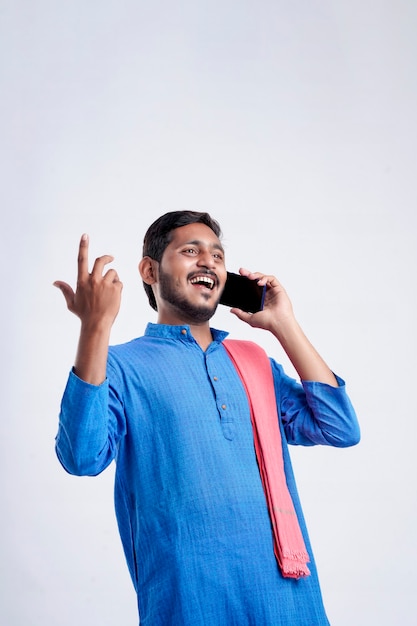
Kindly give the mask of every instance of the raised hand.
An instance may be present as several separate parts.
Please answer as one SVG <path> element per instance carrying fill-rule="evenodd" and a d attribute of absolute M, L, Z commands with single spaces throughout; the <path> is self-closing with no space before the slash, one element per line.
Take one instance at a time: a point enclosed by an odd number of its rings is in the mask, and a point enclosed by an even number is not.
<path fill-rule="evenodd" d="M 103 255 L 95 260 L 91 273 L 88 270 L 88 255 L 89 239 L 87 235 L 83 235 L 80 241 L 78 257 L 78 271 L 76 291 L 68 284 L 62 281 L 55 281 L 54 285 L 60 289 L 64 296 L 69 310 L 80 318 L 82 323 L 91 326 L 102 323 L 112 325 L 119 311 L 121 299 L 121 293 L 123 285 L 115 269 L 109 269 L 103 276 L 103 271 L 106 265 L 114 260 L 111 255 Z"/>
<path fill-rule="evenodd" d="M 121 299 L 122 284 L 115 269 L 109 269 L 103 274 L 105 266 L 113 260 L 113 256 L 105 255 L 95 259 L 91 274 L 88 270 L 88 250 L 89 240 L 87 235 L 83 235 L 79 244 L 77 285 L 75 293 L 69 284 L 58 280 L 53 284 L 60 289 L 64 296 L 69 310 L 81 319 L 81 330 L 74 370 L 79 377 L 90 384 L 97 385 L 101 384 L 105 379 L 109 338 L 112 325 L 119 311 Z"/>

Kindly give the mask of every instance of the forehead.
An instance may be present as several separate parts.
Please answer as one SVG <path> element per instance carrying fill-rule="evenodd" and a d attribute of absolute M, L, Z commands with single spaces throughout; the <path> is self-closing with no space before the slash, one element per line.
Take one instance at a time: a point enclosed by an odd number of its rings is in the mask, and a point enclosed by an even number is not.
<path fill-rule="evenodd" d="M 193 223 L 177 228 L 173 230 L 171 240 L 169 246 L 172 247 L 177 247 L 186 243 L 191 243 L 209 246 L 210 247 L 215 247 L 224 250 L 219 239 L 212 229 L 206 225 L 201 223 Z"/>

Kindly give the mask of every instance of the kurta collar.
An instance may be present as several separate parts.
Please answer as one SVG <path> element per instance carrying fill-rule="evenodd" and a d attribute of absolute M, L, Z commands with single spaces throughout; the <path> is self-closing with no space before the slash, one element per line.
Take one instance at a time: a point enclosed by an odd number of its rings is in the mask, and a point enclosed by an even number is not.
<path fill-rule="evenodd" d="M 162 324 L 148 323 L 145 332 L 145 336 L 168 339 L 172 339 L 179 340 L 183 342 L 195 342 L 195 340 L 191 333 L 189 325 L 166 325 Z M 210 328 L 214 342 L 220 343 L 228 336 L 228 332 L 212 328 Z"/>

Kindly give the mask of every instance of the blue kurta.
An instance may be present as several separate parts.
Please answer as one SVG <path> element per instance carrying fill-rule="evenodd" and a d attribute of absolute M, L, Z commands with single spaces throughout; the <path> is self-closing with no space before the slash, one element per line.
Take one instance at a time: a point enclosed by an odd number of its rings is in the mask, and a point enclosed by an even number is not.
<path fill-rule="evenodd" d="M 221 343 L 227 333 L 212 329 L 213 341 L 205 353 L 193 338 L 188 327 L 149 324 L 144 337 L 110 348 L 106 381 L 100 387 L 84 383 L 71 371 L 63 399 L 56 445 L 59 459 L 68 472 L 79 475 L 97 475 L 116 459 L 115 500 L 117 518 L 128 565 L 137 594 L 141 626 L 328 626 L 313 557 L 295 485 L 286 443 L 307 445 L 322 444 L 341 446 L 353 445 L 360 438 L 357 420 L 340 378 L 338 388 L 311 382 L 298 383 L 285 375 L 280 365 L 271 360 L 281 423 L 286 477 L 310 556 L 311 576 L 301 580 L 283 579 L 274 556 L 271 526 L 256 459 L 248 403 L 240 379 Z"/>

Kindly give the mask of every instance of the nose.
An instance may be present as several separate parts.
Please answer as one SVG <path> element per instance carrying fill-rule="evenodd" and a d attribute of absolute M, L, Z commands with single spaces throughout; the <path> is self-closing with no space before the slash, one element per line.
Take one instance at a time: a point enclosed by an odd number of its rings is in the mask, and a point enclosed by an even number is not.
<path fill-rule="evenodd" d="M 200 250 L 200 253 L 198 257 L 197 264 L 198 266 L 210 268 L 214 268 L 215 266 L 215 260 L 212 253 L 209 249 L 205 250 Z"/>

